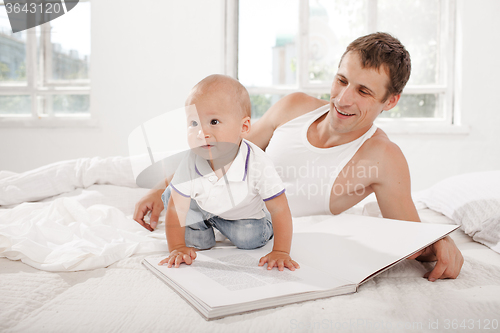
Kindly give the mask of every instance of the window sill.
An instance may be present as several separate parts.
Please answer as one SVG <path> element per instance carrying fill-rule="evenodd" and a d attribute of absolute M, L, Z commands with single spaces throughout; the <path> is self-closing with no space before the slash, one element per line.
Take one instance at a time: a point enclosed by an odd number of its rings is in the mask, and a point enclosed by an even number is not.
<path fill-rule="evenodd" d="M 100 126 L 98 120 L 88 115 L 71 115 L 65 116 L 43 117 L 35 118 L 29 115 L 25 116 L 0 116 L 0 128 L 96 128 Z"/>
<path fill-rule="evenodd" d="M 376 121 L 375 125 L 380 128 L 388 134 L 401 135 L 426 134 L 449 135 L 468 135 L 470 132 L 470 127 L 467 125 L 438 124 L 430 122 L 418 122 L 392 123 L 380 121 Z"/>

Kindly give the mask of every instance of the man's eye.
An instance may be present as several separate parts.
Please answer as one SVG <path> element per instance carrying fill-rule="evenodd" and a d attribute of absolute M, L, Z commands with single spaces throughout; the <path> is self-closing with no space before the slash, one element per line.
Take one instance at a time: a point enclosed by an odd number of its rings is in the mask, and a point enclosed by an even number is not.
<path fill-rule="evenodd" d="M 216 119 L 212 119 L 210 122 L 211 125 L 216 125 L 220 123 L 219 120 Z"/>
<path fill-rule="evenodd" d="M 368 92 L 364 91 L 365 90 L 360 90 L 360 93 L 363 95 L 368 95 Z"/>
<path fill-rule="evenodd" d="M 348 83 L 346 81 L 342 79 L 338 79 L 339 83 L 344 84 L 342 85 L 346 85 Z"/>

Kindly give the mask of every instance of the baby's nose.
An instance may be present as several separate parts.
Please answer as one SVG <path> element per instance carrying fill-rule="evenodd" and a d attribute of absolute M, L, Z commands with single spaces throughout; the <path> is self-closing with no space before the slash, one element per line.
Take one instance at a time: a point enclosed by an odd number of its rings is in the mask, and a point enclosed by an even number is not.
<path fill-rule="evenodd" d="M 201 129 L 200 129 L 197 136 L 199 137 L 197 138 L 204 139 L 205 139 L 209 137 L 208 133 L 206 133 Z"/>

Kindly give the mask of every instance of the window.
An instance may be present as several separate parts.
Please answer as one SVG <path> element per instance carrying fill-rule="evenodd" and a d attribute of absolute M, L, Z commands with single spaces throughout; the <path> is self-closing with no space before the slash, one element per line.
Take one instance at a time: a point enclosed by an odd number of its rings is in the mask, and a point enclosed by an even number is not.
<path fill-rule="evenodd" d="M 66 8 L 72 0 L 66 0 L 63 5 L 66 14 L 39 26 L 16 33 L 12 33 L 5 3 L 0 2 L 0 123 L 7 124 L 44 125 L 67 124 L 75 120 L 90 119 L 90 1 L 80 0 L 74 8 L 66 12 Z"/>
<path fill-rule="evenodd" d="M 237 77 L 248 89 L 251 96 L 253 116 L 257 118 L 281 97 L 292 92 L 301 91 L 323 99 L 329 99 L 330 88 L 341 57 L 347 45 L 357 37 L 376 31 L 386 31 L 400 39 L 410 53 L 412 60 L 412 74 L 396 108 L 382 113 L 377 121 L 385 125 L 427 123 L 433 125 L 447 125 L 458 124 L 453 114 L 454 68 L 454 24 L 455 0 L 420 0 L 416 1 L 380 0 L 228 0 L 227 12 L 226 45 L 227 74 Z"/>

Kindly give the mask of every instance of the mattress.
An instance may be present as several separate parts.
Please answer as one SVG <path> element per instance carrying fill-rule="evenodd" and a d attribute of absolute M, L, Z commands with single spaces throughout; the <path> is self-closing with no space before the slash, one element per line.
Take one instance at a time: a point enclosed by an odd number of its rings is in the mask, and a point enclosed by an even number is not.
<path fill-rule="evenodd" d="M 135 202 L 148 191 L 135 186 L 126 167 L 116 169 L 116 165 L 126 166 L 126 160 L 108 160 L 95 160 L 87 163 L 68 161 L 57 166 L 58 172 L 51 166 L 29 174 L 0 173 L 0 179 L 10 179 L 12 184 L 35 182 L 45 193 L 31 187 L 25 194 L 17 193 L 17 202 L 10 196 L 1 198 L 5 191 L 24 191 L 3 188 L 0 198 L 1 211 L 0 248 L 3 252 L 0 261 L 0 332 L 157 332 L 324 332 L 337 330 L 345 332 L 409 332 L 419 331 L 447 332 L 459 330 L 474 331 L 486 329 L 497 330 L 500 310 L 500 255 L 487 247 L 474 241 L 459 229 L 451 235 L 466 260 L 458 279 L 430 282 L 422 277 L 434 264 L 406 260 L 362 285 L 357 293 L 295 304 L 225 318 L 207 322 L 179 296 L 142 266 L 141 261 L 145 256 L 166 252 L 163 223 L 152 233 L 137 228 L 131 218 Z M 86 222 L 95 227 L 115 228 L 122 236 L 110 242 L 124 242 L 128 246 L 111 248 L 104 242 L 102 247 L 92 247 L 77 260 L 70 263 L 56 251 L 51 254 L 59 266 L 37 262 L 37 256 L 22 248 L 23 243 L 16 248 L 5 237 L 6 216 L 15 216 L 17 221 L 28 222 L 20 209 L 13 215 L 13 209 L 29 202 L 42 210 L 70 209 L 80 206 L 90 218 L 76 224 L 81 230 Z M 428 208 L 421 208 L 418 213 L 424 223 L 453 223 L 449 218 Z M 311 216 L 294 219 L 294 228 L 301 229 L 323 220 L 328 216 Z M 91 176 L 81 170 L 82 165 L 99 169 L 114 168 L 104 177 L 102 169 Z M 363 214 L 363 207 L 359 206 L 345 213 L 352 214 Z M 60 170 L 65 168 L 70 169 L 62 179 Z M 124 222 L 118 225 L 105 222 L 110 220 Z M 66 271 L 56 270 L 57 267 L 66 267 Z M 46 249 L 52 244 L 44 240 Z M 54 179 L 46 176 L 52 172 Z M 42 182 L 54 182 L 58 185 Z"/>

